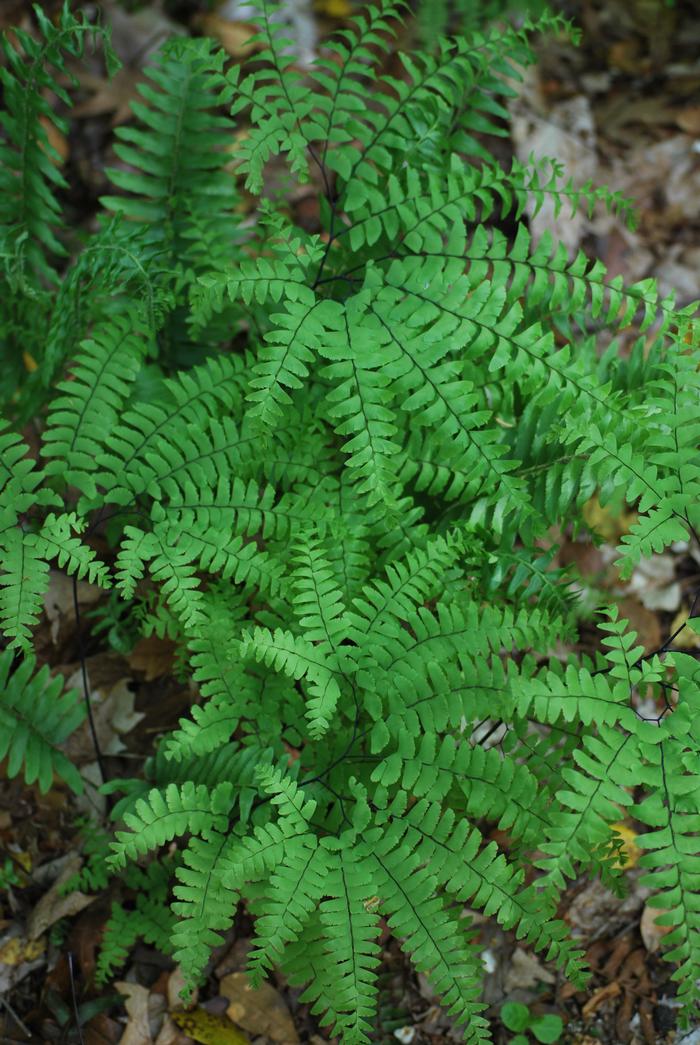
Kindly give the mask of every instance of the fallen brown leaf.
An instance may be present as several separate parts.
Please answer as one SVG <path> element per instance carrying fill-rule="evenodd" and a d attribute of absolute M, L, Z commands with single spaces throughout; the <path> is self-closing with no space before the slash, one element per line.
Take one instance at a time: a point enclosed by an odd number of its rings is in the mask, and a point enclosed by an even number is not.
<path fill-rule="evenodd" d="M 674 640 L 674 646 L 680 648 L 690 648 L 695 649 L 700 648 L 700 635 L 685 623 L 688 619 L 689 615 L 689 611 L 687 607 L 681 606 L 670 626 L 669 630 L 671 634 L 675 633 L 679 628 L 683 627 Z"/>
<path fill-rule="evenodd" d="M 535 986 L 538 982 L 551 983 L 556 983 L 556 977 L 540 963 L 536 957 L 518 946 L 512 954 L 510 966 L 507 970 L 504 980 L 504 987 L 507 993 L 517 989 L 527 989 Z"/>
<path fill-rule="evenodd" d="M 127 658 L 131 669 L 144 672 L 145 680 L 149 681 L 172 673 L 176 644 L 171 640 L 152 635 L 139 640 Z"/>
<path fill-rule="evenodd" d="M 167 988 L 167 1001 L 169 1009 L 178 1009 L 182 1008 L 182 993 L 186 986 L 186 980 L 179 965 L 168 975 Z M 190 1002 L 191 1006 L 196 1006 L 198 999 L 198 991 L 196 988 L 191 995 Z"/>
<path fill-rule="evenodd" d="M 653 953 L 659 949 L 663 937 L 672 931 L 673 926 L 660 926 L 655 923 L 655 919 L 659 916 L 668 912 L 664 909 L 660 909 L 646 904 L 643 911 L 640 923 L 640 933 L 645 946 L 649 953 Z"/>
<path fill-rule="evenodd" d="M 637 632 L 638 639 L 648 653 L 660 646 L 662 637 L 658 616 L 639 602 L 637 598 L 630 596 L 619 602 L 620 616 L 626 618 L 629 622 L 631 629 Z"/>
<path fill-rule="evenodd" d="M 47 136 L 49 145 L 54 149 L 56 155 L 52 155 L 51 159 L 55 162 L 57 166 L 62 166 L 68 158 L 69 154 L 69 146 L 67 138 L 65 136 L 47 116 L 41 116 L 40 121 Z"/>
<path fill-rule="evenodd" d="M 149 989 L 140 985 L 123 981 L 119 981 L 114 984 L 115 989 L 125 997 L 125 1006 L 129 1019 L 124 1033 L 120 1041 L 120 1045 L 150 1045 L 152 1038 L 150 1030 L 148 1006 L 149 996 Z"/>
<path fill-rule="evenodd" d="M 700 106 L 691 106 L 680 111 L 676 117 L 676 122 L 679 127 L 687 133 L 695 136 L 700 135 Z"/>
<path fill-rule="evenodd" d="M 80 858 L 75 853 L 64 867 L 61 873 L 49 889 L 40 899 L 29 916 L 27 923 L 27 930 L 29 939 L 34 940 L 43 935 L 51 926 L 64 917 L 69 917 L 79 913 L 96 899 L 77 890 L 62 896 L 60 891 L 63 884 L 79 871 L 81 864 Z"/>
<path fill-rule="evenodd" d="M 73 595 L 73 579 L 58 570 L 51 570 L 49 577 L 49 586 L 43 598 L 45 611 L 51 626 L 51 637 L 54 645 L 76 621 Z M 100 598 L 103 592 L 98 586 L 82 581 L 77 581 L 77 596 L 80 609 L 92 604 Z"/>
<path fill-rule="evenodd" d="M 73 108 L 72 115 L 79 118 L 85 118 L 113 113 L 110 126 L 115 127 L 127 121 L 131 115 L 130 103 L 139 96 L 137 88 L 145 79 L 143 72 L 140 68 L 132 68 L 128 66 L 122 66 L 111 79 L 97 77 L 83 71 L 80 76 L 81 85 L 94 91 L 91 97 Z"/>
<path fill-rule="evenodd" d="M 229 20 L 214 12 L 202 14 L 194 20 L 197 27 L 201 29 L 204 34 L 217 40 L 231 57 L 242 58 L 249 56 L 254 51 L 254 45 L 249 44 L 256 31 L 255 27 L 247 23 Z"/>
<path fill-rule="evenodd" d="M 275 1042 L 295 1044 L 299 1039 L 288 1009 L 281 995 L 270 983 L 264 983 L 257 989 L 253 988 L 245 973 L 235 972 L 226 976 L 220 981 L 219 992 L 230 1001 L 227 1014 L 234 1022 L 254 1035 L 263 1035 Z"/>

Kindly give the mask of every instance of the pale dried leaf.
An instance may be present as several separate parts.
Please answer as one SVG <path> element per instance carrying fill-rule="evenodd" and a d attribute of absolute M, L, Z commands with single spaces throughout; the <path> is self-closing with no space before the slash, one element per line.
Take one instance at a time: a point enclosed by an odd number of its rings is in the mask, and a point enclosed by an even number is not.
<path fill-rule="evenodd" d="M 60 634 L 75 624 L 75 615 L 73 593 L 73 579 L 62 572 L 57 570 L 49 570 L 49 585 L 43 597 L 44 606 L 51 628 L 51 639 L 56 644 Z M 95 585 L 82 581 L 77 581 L 77 594 L 78 604 L 81 609 L 96 602 L 103 593 L 102 589 Z"/>
<path fill-rule="evenodd" d="M 251 38 L 255 33 L 255 27 L 247 23 L 232 20 L 223 17 L 217 13 L 212 12 L 201 14 L 195 22 L 204 34 L 217 40 L 229 55 L 236 58 L 243 58 L 249 56 L 252 52 L 253 48 L 250 43 Z"/>
<path fill-rule="evenodd" d="M 169 975 L 167 987 L 167 1000 L 169 1009 L 178 1009 L 182 1007 L 182 999 L 181 994 L 185 989 L 187 982 L 181 968 L 178 964 Z M 198 1000 L 198 991 L 196 988 L 190 998 L 190 1002 L 193 1006 L 197 1004 Z"/>
<path fill-rule="evenodd" d="M 294 1044 L 299 1041 L 298 1036 L 287 1007 L 281 995 L 268 983 L 263 983 L 258 989 L 254 989 L 244 973 L 236 972 L 226 976 L 220 981 L 219 992 L 230 1001 L 227 1012 L 230 1019 L 244 1029 L 256 1035 L 264 1035 L 274 1042 Z"/>
<path fill-rule="evenodd" d="M 536 957 L 518 946 L 513 953 L 510 965 L 504 979 L 504 988 L 507 994 L 519 988 L 524 989 L 534 987 L 538 982 L 549 983 L 556 983 L 556 978 L 550 971 L 543 967 Z"/>
<path fill-rule="evenodd" d="M 655 924 L 655 919 L 659 916 L 668 912 L 664 909 L 656 908 L 646 903 L 643 911 L 640 923 L 640 933 L 645 946 L 648 952 L 652 953 L 656 951 L 660 948 L 662 938 L 672 931 L 673 926 L 659 926 Z"/>
<path fill-rule="evenodd" d="M 34 940 L 44 934 L 51 926 L 64 917 L 69 917 L 78 913 L 94 901 L 95 897 L 90 896 L 78 891 L 72 892 L 65 895 L 60 894 L 61 886 L 80 870 L 82 862 L 78 854 L 73 854 L 56 880 L 51 887 L 40 899 L 29 916 L 27 923 L 27 931 L 29 939 Z"/>
<path fill-rule="evenodd" d="M 152 1039 L 149 1022 L 148 1002 L 150 993 L 149 989 L 140 985 L 123 981 L 119 981 L 114 984 L 116 990 L 125 997 L 125 1007 L 129 1017 L 125 1031 L 118 1045 L 150 1045 Z"/>
<path fill-rule="evenodd" d="M 155 635 L 141 638 L 127 658 L 131 669 L 144 672 L 145 680 L 149 681 L 172 673 L 176 643 L 168 639 L 162 639 Z"/>

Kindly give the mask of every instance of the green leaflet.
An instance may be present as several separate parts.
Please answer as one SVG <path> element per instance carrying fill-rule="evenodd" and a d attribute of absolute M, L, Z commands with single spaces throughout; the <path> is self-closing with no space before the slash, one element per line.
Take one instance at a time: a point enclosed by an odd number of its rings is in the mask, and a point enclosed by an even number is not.
<path fill-rule="evenodd" d="M 642 867 L 662 918 L 687 1023 L 699 1008 L 698 773 L 700 682 L 696 660 L 668 648 L 648 655 L 614 606 L 598 616 L 601 654 L 560 656 L 584 612 L 574 570 L 557 568 L 551 533 L 581 530 L 585 501 L 625 502 L 638 516 L 616 553 L 624 577 L 645 557 L 700 534 L 699 355 L 695 310 L 661 298 L 652 279 L 629 286 L 581 253 L 572 258 L 547 235 L 534 243 L 523 218 L 528 201 L 573 210 L 601 205 L 629 220 L 629 202 L 604 187 L 575 188 L 555 157 L 501 169 L 488 148 L 489 135 L 501 134 L 514 79 L 533 58 L 531 34 L 568 27 L 554 15 L 517 29 L 479 27 L 398 57 L 401 75 L 385 73 L 385 58 L 406 8 L 389 1 L 359 12 L 305 69 L 290 50 L 283 9 L 263 0 L 252 63 L 230 66 L 212 41 L 184 38 L 167 43 L 149 65 L 132 117 L 116 131 L 117 168 L 94 230 L 70 242 L 55 192 L 63 184 L 45 139 L 46 91 L 70 100 L 62 71 L 81 55 L 89 23 L 64 11 L 55 24 L 38 14 L 39 34 L 4 37 L 0 259 L 7 289 L 0 306 L 3 358 L 0 463 L 0 761 L 46 791 L 57 775 L 78 791 L 82 779 L 61 748 L 83 719 L 84 701 L 36 666 L 31 646 L 53 569 L 107 589 L 136 631 L 172 641 L 177 677 L 192 690 L 191 709 L 156 744 L 141 774 L 109 781 L 113 819 L 86 840 L 87 867 L 73 883 L 97 891 L 119 879 L 97 969 L 103 982 L 118 972 L 135 940 L 145 939 L 181 964 L 190 990 L 203 979 L 242 902 L 255 923 L 249 970 L 256 983 L 278 968 L 340 1040 L 359 1045 L 376 1039 L 383 925 L 429 980 L 467 1042 L 490 1040 L 480 996 L 482 959 L 463 905 L 485 913 L 582 987 L 587 977 L 582 954 L 555 913 L 562 890 L 583 871 L 623 890 L 613 826 L 627 809 L 642 825 Z M 317 197 L 319 229 L 296 227 L 284 166 Z M 507 845 L 487 840 L 492 826 L 507 836 Z M 241 206 L 239 178 L 254 199 Z"/>
<path fill-rule="evenodd" d="M 18 668 L 13 671 L 13 654 L 9 651 L 0 654 L 0 759 L 7 758 L 7 775 L 12 778 L 22 771 L 26 782 L 30 785 L 36 781 L 42 794 L 48 792 L 52 785 L 55 772 L 78 794 L 83 791 L 83 783 L 77 769 L 59 748 L 83 721 L 86 711 L 81 695 L 75 690 L 64 692 L 62 676 L 51 678 L 46 664 L 34 675 L 35 662 L 33 656 L 26 656 Z"/>

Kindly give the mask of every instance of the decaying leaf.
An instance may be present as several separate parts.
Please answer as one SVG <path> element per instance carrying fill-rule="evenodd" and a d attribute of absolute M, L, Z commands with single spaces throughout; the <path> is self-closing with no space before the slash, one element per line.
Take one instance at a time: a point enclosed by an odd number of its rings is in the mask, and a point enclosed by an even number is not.
<path fill-rule="evenodd" d="M 64 917 L 69 917 L 78 913 L 96 899 L 77 890 L 62 896 L 61 886 L 78 872 L 82 862 L 76 853 L 70 860 L 66 863 L 61 873 L 46 893 L 42 896 L 29 916 L 27 924 L 28 939 L 34 940 L 43 935 L 51 926 Z"/>
<path fill-rule="evenodd" d="M 156 635 L 140 638 L 127 658 L 131 669 L 144 672 L 145 680 L 149 681 L 172 673 L 176 643 L 170 639 L 160 638 Z"/>
<path fill-rule="evenodd" d="M 674 646 L 678 648 L 689 648 L 696 649 L 700 648 L 700 629 L 696 630 L 700 624 L 700 619 L 694 617 L 694 624 L 688 621 L 689 611 L 687 607 L 681 606 L 670 627 L 670 633 L 674 634 L 680 629 L 674 641 Z"/>
<path fill-rule="evenodd" d="M 557 981 L 555 975 L 545 968 L 535 956 L 518 946 L 514 951 L 504 979 L 504 988 L 507 994 L 517 989 L 525 989 L 533 987 L 539 982 L 552 984 Z"/>
<path fill-rule="evenodd" d="M 286 1004 L 277 990 L 270 983 L 262 983 L 258 989 L 253 988 L 245 973 L 235 972 L 224 977 L 220 983 L 220 993 L 229 1000 L 228 1015 L 237 1024 L 254 1035 L 263 1035 L 274 1042 L 287 1043 L 296 1043 L 299 1039 Z"/>
<path fill-rule="evenodd" d="M 628 587 L 628 591 L 637 595 L 645 607 L 650 610 L 677 611 L 681 601 L 681 588 L 679 583 L 674 580 L 676 563 L 672 555 L 660 554 L 641 559 L 632 574 Z"/>
<path fill-rule="evenodd" d="M 254 26 L 248 23 L 228 19 L 215 12 L 200 14 L 194 21 L 197 27 L 206 35 L 218 40 L 229 55 L 235 58 L 243 58 L 249 56 L 253 50 L 250 41 L 256 31 Z"/>
<path fill-rule="evenodd" d="M 614 511 L 609 504 L 601 505 L 598 496 L 594 494 L 583 506 L 582 513 L 586 523 L 592 531 L 609 543 L 617 544 L 622 536 L 629 532 L 631 526 L 637 519 L 637 514 L 633 512 L 628 512 L 624 510 Z"/>
<path fill-rule="evenodd" d="M 641 854 L 641 850 L 636 843 L 637 834 L 629 825 L 623 822 L 611 824 L 611 831 L 619 836 L 622 840 L 621 850 L 626 855 L 626 862 L 624 863 L 620 860 L 614 861 L 614 866 L 620 868 L 632 868 L 636 865 Z"/>
<path fill-rule="evenodd" d="M 125 1032 L 120 1041 L 120 1045 L 150 1045 L 152 1038 L 150 1029 L 148 1005 L 150 993 L 149 989 L 138 984 L 120 981 L 114 984 L 117 991 L 125 997 L 125 1007 L 129 1018 Z"/>
<path fill-rule="evenodd" d="M 49 585 L 44 597 L 44 606 L 51 628 L 51 638 L 55 645 L 66 630 L 74 626 L 75 622 L 75 613 L 73 593 L 73 579 L 59 570 L 51 570 L 49 576 Z M 83 608 L 96 602 L 104 592 L 96 585 L 80 580 L 77 584 L 77 595 L 79 606 Z"/>
<path fill-rule="evenodd" d="M 26 976 L 45 962 L 46 940 L 42 939 L 32 941 L 23 936 L 18 934 L 16 929 L 11 928 L 4 938 L 0 937 L 0 996 L 7 994 Z"/>
<path fill-rule="evenodd" d="M 93 91 L 91 97 L 74 107 L 72 115 L 79 118 L 85 118 L 112 114 L 111 124 L 114 128 L 128 120 L 131 114 L 130 106 L 132 101 L 138 98 L 138 85 L 146 80 L 141 68 L 134 68 L 123 66 L 109 79 L 92 76 L 83 71 L 81 75 L 81 83 Z"/>
<path fill-rule="evenodd" d="M 174 1011 L 170 1013 L 171 1018 L 190 1038 L 205 1045 L 248 1045 L 248 1040 L 233 1024 L 227 1017 L 214 1015 L 201 1008 L 188 1011 Z"/>
<path fill-rule="evenodd" d="M 43 955 L 46 945 L 44 940 L 30 940 L 22 936 L 13 936 L 0 944 L 0 964 L 11 966 L 17 966 L 25 962 L 34 962 Z"/>
<path fill-rule="evenodd" d="M 661 944 L 662 938 L 667 934 L 672 931 L 673 926 L 661 926 L 657 925 L 655 919 L 661 915 L 668 913 L 666 909 L 656 908 L 646 903 L 643 911 L 640 923 L 640 933 L 645 946 L 648 952 L 652 953 L 658 950 Z"/>

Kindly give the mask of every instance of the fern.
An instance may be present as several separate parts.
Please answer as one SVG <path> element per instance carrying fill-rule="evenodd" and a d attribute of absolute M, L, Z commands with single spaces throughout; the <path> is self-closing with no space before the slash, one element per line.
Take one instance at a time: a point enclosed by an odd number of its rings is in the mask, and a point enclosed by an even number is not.
<path fill-rule="evenodd" d="M 21 771 L 27 784 L 37 783 L 42 794 L 48 792 L 52 786 L 55 772 L 77 793 L 82 793 L 83 784 L 79 772 L 59 747 L 81 724 L 85 714 L 85 705 L 75 689 L 63 693 L 63 679 L 59 676 L 51 678 L 46 665 L 34 674 L 35 661 L 32 656 L 25 657 L 19 666 L 13 671 L 13 654 L 8 651 L 0 654 L 0 721 L 2 725 L 0 744 L 0 759 L 7 757 L 7 774 L 11 779 Z"/>
<path fill-rule="evenodd" d="M 581 608 L 570 571 L 555 569 L 552 532 L 582 527 L 586 499 L 627 501 L 639 517 L 617 549 L 621 574 L 679 539 L 698 542 L 698 347 L 694 308 L 660 297 L 652 279 L 628 286 L 582 254 L 571 257 L 547 235 L 534 243 L 522 216 L 549 197 L 557 211 L 602 206 L 631 221 L 630 202 L 605 187 L 574 188 L 555 157 L 501 168 L 487 146 L 503 129 L 506 102 L 532 53 L 532 33 L 568 28 L 553 15 L 518 29 L 481 28 L 399 57 L 393 76 L 382 70 L 404 7 L 388 2 L 357 14 L 307 70 L 294 63 L 277 8 L 263 3 L 254 62 L 230 68 L 210 41 L 179 39 L 163 47 L 114 146 L 120 163 L 96 226 L 65 264 L 55 171 L 40 128 L 50 113 L 38 90 L 59 85 L 66 54 L 78 59 L 88 23 L 64 11 L 56 26 L 38 16 L 40 36 L 6 38 L 4 144 L 8 188 L 0 246 L 9 292 L 0 317 L 14 367 L 2 393 L 6 415 L 36 418 L 41 444 L 35 455 L 3 420 L 0 430 L 0 626 L 8 648 L 0 656 L 0 751 L 9 772 L 48 789 L 55 773 L 78 791 L 81 778 L 60 747 L 82 718 L 83 704 L 35 666 L 31 644 L 52 567 L 110 589 L 110 619 L 126 606 L 135 631 L 170 637 L 195 692 L 190 712 L 156 746 L 139 777 L 112 779 L 102 790 L 114 796 L 109 842 L 90 843 L 81 887 L 114 890 L 97 974 L 112 977 L 140 937 L 175 957 L 193 989 L 244 902 L 256 921 L 249 970 L 255 983 L 278 968 L 342 1041 L 372 1041 L 383 974 L 379 938 L 382 924 L 431 982 L 467 1042 L 488 1041 L 478 942 L 461 909 L 468 903 L 556 964 L 578 987 L 587 981 L 583 955 L 556 914 L 561 892 L 581 871 L 623 889 L 613 826 L 625 808 L 649 829 L 639 837 L 648 887 L 656 894 L 687 1023 L 698 1007 L 696 664 L 669 647 L 647 656 L 613 606 L 598 620 L 604 655 L 555 657 L 558 642 L 574 637 Z M 298 228 L 279 192 L 262 193 L 272 159 L 319 194 L 320 234 Z M 255 222 L 241 220 L 237 177 L 254 197 Z M 37 376 L 19 382 L 23 351 L 36 345 Z M 641 692 L 658 703 L 658 717 L 640 714 Z M 493 825 L 509 844 L 486 840 Z"/>
<path fill-rule="evenodd" d="M 3 109 L 0 113 L 0 256 L 7 289 L 1 322 L 3 347 L 1 385 L 3 399 L 8 399 L 26 371 L 21 356 L 29 335 L 41 362 L 47 348 L 42 344 L 52 299 L 50 289 L 58 284 L 57 263 L 67 252 L 62 240 L 65 228 L 58 191 L 68 186 L 60 170 L 61 160 L 49 137 L 49 129 L 67 133 L 67 120 L 57 115 L 48 99 L 55 95 L 65 106 L 71 104 L 65 81 L 75 86 L 76 81 L 68 69 L 71 61 L 82 57 L 87 43 L 96 33 L 85 15 L 73 15 L 65 1 L 55 25 L 37 3 L 33 8 L 38 25 L 37 36 L 19 28 L 0 37 L 3 60 L 0 73 L 3 91 Z M 98 31 L 105 45 L 106 60 L 113 70 L 118 65 L 103 31 Z"/>

